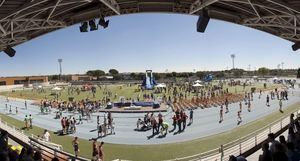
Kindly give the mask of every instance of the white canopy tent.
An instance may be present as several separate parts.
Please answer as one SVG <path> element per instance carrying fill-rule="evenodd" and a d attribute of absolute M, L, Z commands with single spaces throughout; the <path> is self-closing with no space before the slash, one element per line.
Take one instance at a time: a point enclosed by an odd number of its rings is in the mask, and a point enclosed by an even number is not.
<path fill-rule="evenodd" d="M 195 83 L 197 84 L 198 83 L 202 83 L 202 81 L 198 80 L 196 80 Z"/>
<path fill-rule="evenodd" d="M 58 91 L 62 90 L 62 89 L 58 87 L 54 87 L 53 89 L 52 87 L 52 91 Z"/>
<path fill-rule="evenodd" d="M 155 86 L 158 88 L 165 88 L 166 86 L 166 85 L 162 83 Z"/>
<path fill-rule="evenodd" d="M 203 85 L 198 83 L 197 83 L 191 86 L 195 87 L 203 87 Z"/>

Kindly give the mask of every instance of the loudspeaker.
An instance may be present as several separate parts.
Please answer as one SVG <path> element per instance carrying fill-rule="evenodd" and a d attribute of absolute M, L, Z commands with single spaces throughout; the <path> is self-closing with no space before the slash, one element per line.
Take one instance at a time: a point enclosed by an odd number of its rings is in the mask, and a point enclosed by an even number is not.
<path fill-rule="evenodd" d="M 9 46 L 7 46 L 5 50 L 4 48 L 4 52 L 10 57 L 13 57 L 15 55 L 16 51 L 12 48 Z"/>
<path fill-rule="evenodd" d="M 107 20 L 106 22 L 104 18 L 100 18 L 99 21 L 99 26 L 100 24 L 103 28 L 107 28 L 109 24 L 109 20 Z"/>
<path fill-rule="evenodd" d="M 83 22 L 80 27 L 80 32 L 88 32 L 88 23 L 87 22 Z"/>
<path fill-rule="evenodd" d="M 89 21 L 90 31 L 94 31 L 98 29 L 98 27 L 95 22 L 95 20 L 91 20 Z"/>
<path fill-rule="evenodd" d="M 199 32 L 204 33 L 209 22 L 210 18 L 208 15 L 208 14 L 207 10 L 202 10 L 199 16 L 197 24 L 197 32 Z"/>
<path fill-rule="evenodd" d="M 293 45 L 292 46 L 293 51 L 295 51 L 299 49 L 300 47 L 300 42 L 298 42 Z"/>

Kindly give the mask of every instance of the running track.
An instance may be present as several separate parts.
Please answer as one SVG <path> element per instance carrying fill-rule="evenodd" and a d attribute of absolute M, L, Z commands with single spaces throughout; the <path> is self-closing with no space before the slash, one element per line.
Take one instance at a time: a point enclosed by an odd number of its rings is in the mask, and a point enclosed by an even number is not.
<path fill-rule="evenodd" d="M 115 129 L 116 135 L 109 135 L 101 139 L 106 142 L 121 144 L 135 144 L 139 145 L 146 144 L 153 144 L 170 143 L 187 141 L 231 130 L 237 127 L 237 112 L 240 106 L 236 103 L 229 105 L 229 113 L 224 114 L 224 121 L 220 124 L 218 123 L 219 117 L 219 107 L 214 107 L 206 109 L 200 109 L 194 110 L 194 123 L 186 128 L 184 132 L 179 134 L 169 133 L 165 138 L 159 138 L 158 135 L 150 139 L 146 137 L 152 135 L 152 130 L 145 132 L 140 132 L 134 131 L 136 126 L 136 122 L 139 117 L 143 118 L 144 114 L 140 113 L 130 114 L 112 113 L 115 123 Z M 51 114 L 45 115 L 40 114 L 40 108 L 31 104 L 28 100 L 28 110 L 24 109 L 24 100 L 15 101 L 11 101 L 7 104 L 14 106 L 12 107 L 18 106 L 19 112 L 16 116 L 15 112 L 15 108 L 12 108 L 13 114 L 8 114 L 5 108 L 6 101 L 2 96 L 0 99 L 0 113 L 8 115 L 16 119 L 23 121 L 25 115 L 31 114 L 33 117 L 33 125 L 53 131 L 61 130 L 60 120 L 54 119 L 55 115 L 53 110 Z M 243 121 L 239 126 L 263 117 L 275 111 L 278 111 L 278 100 L 270 100 L 270 107 L 265 107 L 266 94 L 264 93 L 261 99 L 258 99 L 258 94 L 254 94 L 254 99 L 252 103 L 252 111 L 249 113 L 243 103 L 243 108 L 242 117 Z M 81 138 L 88 139 L 94 138 L 97 136 L 96 125 L 96 116 L 98 115 L 103 116 L 103 113 L 94 113 L 92 116 L 92 120 L 88 122 L 86 121 L 82 124 L 77 126 L 77 132 L 75 135 Z M 289 91 L 289 101 L 283 101 L 283 107 L 285 108 L 300 101 L 300 89 L 297 89 Z M 169 108 L 168 112 L 162 114 L 165 115 L 165 119 L 170 125 L 169 129 L 172 129 L 171 121 L 172 113 Z M 73 114 L 65 112 L 62 116 L 68 116 Z M 102 117 L 100 121 L 104 121 Z"/>

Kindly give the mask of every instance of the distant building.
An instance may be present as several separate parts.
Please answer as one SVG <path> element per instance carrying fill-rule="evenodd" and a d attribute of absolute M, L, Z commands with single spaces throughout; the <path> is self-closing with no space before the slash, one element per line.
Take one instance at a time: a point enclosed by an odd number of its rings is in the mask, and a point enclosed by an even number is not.
<path fill-rule="evenodd" d="M 48 81 L 48 77 L 46 76 L 20 76 L 16 77 L 0 77 L 0 86 L 9 85 L 17 85 L 21 84 L 26 85 L 36 83 L 47 83 Z"/>
<path fill-rule="evenodd" d="M 72 75 L 71 77 L 71 81 L 91 81 L 92 79 L 92 77 L 91 76 L 83 75 Z"/>

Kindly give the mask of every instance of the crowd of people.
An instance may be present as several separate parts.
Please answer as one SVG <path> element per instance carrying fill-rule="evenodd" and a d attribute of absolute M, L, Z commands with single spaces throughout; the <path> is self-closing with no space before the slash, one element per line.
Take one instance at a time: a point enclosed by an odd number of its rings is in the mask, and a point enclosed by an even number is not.
<path fill-rule="evenodd" d="M 43 155 L 41 151 L 37 149 L 33 148 L 29 146 L 27 147 L 23 147 L 20 149 L 14 149 L 13 146 L 8 143 L 8 132 L 3 130 L 2 130 L 0 132 L 0 160 L 3 161 L 44 161 Z M 54 157 L 50 160 L 53 161 L 59 161 L 59 159 L 55 157 Z M 71 159 L 75 161 L 75 158 Z"/>
<path fill-rule="evenodd" d="M 291 114 L 290 119 L 290 125 L 289 123 L 287 138 L 283 135 L 279 136 L 279 138 L 277 141 L 275 134 L 271 133 L 268 136 L 268 142 L 263 144 L 262 145 L 262 149 L 263 153 L 259 156 L 259 161 L 299 161 L 300 159 L 300 126 L 299 119 L 298 117 L 295 121 L 294 116 L 294 114 Z"/>
<path fill-rule="evenodd" d="M 294 114 L 291 114 L 290 117 L 290 124 L 289 122 L 287 133 L 288 131 L 287 137 L 283 136 L 285 135 L 280 135 L 276 140 L 276 136 L 273 132 L 268 134 L 268 138 L 262 145 L 261 143 L 262 154 L 258 156 L 258 161 L 299 161 L 300 159 L 300 127 L 299 118 L 294 119 Z M 242 156 L 238 156 L 236 157 L 231 155 L 230 157 L 229 155 L 229 161 L 248 161 Z"/>
<path fill-rule="evenodd" d="M 58 110 L 55 119 L 60 119 L 61 125 L 61 130 L 63 135 L 76 133 L 76 126 L 83 123 L 83 116 L 87 120 L 91 120 L 91 114 L 96 112 L 111 100 L 109 99 L 94 101 L 87 99 L 79 101 L 67 101 L 49 100 L 45 99 L 40 102 L 41 113 L 49 113 L 53 107 Z M 178 108 L 174 110 L 174 114 L 171 119 L 173 128 L 169 129 L 170 125 L 161 112 L 156 115 L 153 113 L 148 113 L 142 118 L 138 118 L 136 125 L 136 130 L 143 131 L 152 130 L 152 137 L 160 133 L 165 137 L 169 133 L 175 132 L 175 134 L 184 132 L 187 127 L 193 123 L 194 113 L 194 109 L 190 108 L 182 109 Z M 219 117 L 220 124 L 224 119 L 224 115 L 230 111 L 229 106 L 232 101 L 228 98 L 229 93 L 228 88 L 224 90 L 222 86 L 209 86 L 204 89 L 194 89 L 189 85 L 175 86 L 170 85 L 163 89 L 164 93 L 162 96 L 162 101 L 175 103 L 184 99 L 192 92 L 196 92 L 197 96 L 192 98 L 196 102 L 199 100 L 210 100 L 219 97 L 221 101 Z M 273 159 L 269 160 L 265 160 L 264 157 L 271 158 L 275 155 L 283 156 L 283 151 L 289 159 L 291 155 L 298 156 L 298 149 L 300 152 L 300 132 L 298 133 L 300 126 L 298 122 L 292 119 L 291 115 L 291 124 L 289 130 L 289 136 L 286 142 L 284 136 L 281 136 L 280 146 L 274 143 L 274 134 L 269 134 L 270 144 L 264 144 L 262 148 L 264 152 L 259 161 L 278 161 Z M 115 124 L 111 113 L 109 112 L 104 114 L 104 117 L 97 116 L 96 124 L 97 128 L 98 138 L 102 138 L 110 134 L 115 134 Z M 237 116 L 238 126 L 242 121 L 243 101 L 246 107 L 248 112 L 251 112 L 253 97 L 254 92 L 245 92 L 245 94 L 242 101 L 239 101 L 239 108 L 237 112 Z M 266 97 L 266 105 L 270 107 L 270 100 L 279 99 L 279 111 L 282 111 L 282 100 L 288 100 L 288 92 L 284 90 L 279 91 L 276 89 L 269 92 Z M 99 145 L 97 142 L 97 138 L 93 142 L 93 161 L 104 160 L 103 147 L 103 141 Z M 24 121 L 24 128 L 27 129 L 32 128 L 32 116 L 30 114 L 25 116 Z M 79 142 L 76 136 L 72 142 L 72 143 L 76 158 L 79 154 Z M 30 151 L 28 155 L 26 150 L 24 156 L 31 156 L 37 158 L 41 155 L 39 151 L 32 153 Z M 144 94 L 142 99 L 156 99 L 152 92 L 151 94 Z M 43 137 L 46 141 L 50 141 L 50 133 L 45 129 Z M 67 111 L 74 114 L 68 117 L 62 115 L 62 111 Z M 7 110 L 12 114 L 12 106 L 5 105 Z M 107 95 L 111 96 L 114 94 L 106 90 Z M 18 114 L 18 108 L 17 106 L 14 113 Z M 237 157 L 232 156 L 231 159 L 234 161 Z M 260 99 L 263 91 L 260 91 L 259 98 Z M 25 109 L 27 109 L 27 103 L 25 100 Z M 140 96 L 136 97 L 139 101 Z M 10 157 L 8 152 L 6 156 Z M 295 161 L 290 159 L 287 161 Z M 71 93 L 74 91 L 67 91 Z M 166 94 L 168 94 L 168 100 Z"/>
<path fill-rule="evenodd" d="M 168 133 L 171 133 L 175 131 L 176 129 L 176 127 L 178 127 L 178 131 L 175 134 L 183 132 L 185 130 L 186 126 L 191 125 L 193 122 L 193 117 L 194 113 L 193 109 L 190 109 L 189 112 L 189 117 L 184 110 L 179 110 L 179 109 L 174 112 L 172 119 L 173 130 L 169 130 L 169 123 L 165 120 L 163 115 L 160 112 L 156 117 L 154 113 L 148 113 L 144 116 L 143 120 L 140 118 L 138 118 L 136 125 L 136 130 L 139 131 L 146 131 L 152 129 L 152 136 L 156 135 L 160 133 L 162 134 L 160 135 L 165 137 Z M 189 122 L 187 125 L 188 117 L 189 118 Z"/>

